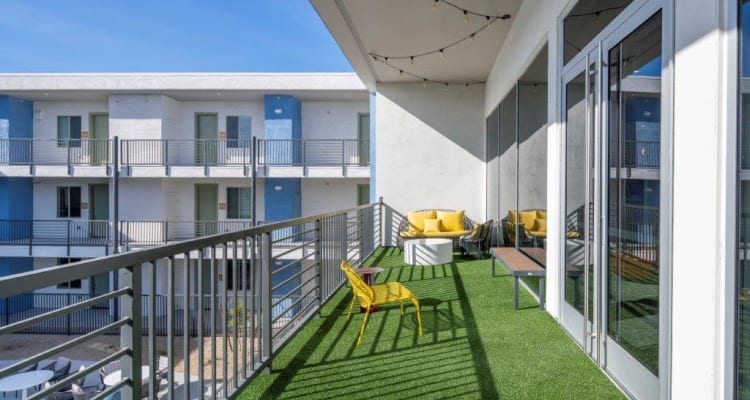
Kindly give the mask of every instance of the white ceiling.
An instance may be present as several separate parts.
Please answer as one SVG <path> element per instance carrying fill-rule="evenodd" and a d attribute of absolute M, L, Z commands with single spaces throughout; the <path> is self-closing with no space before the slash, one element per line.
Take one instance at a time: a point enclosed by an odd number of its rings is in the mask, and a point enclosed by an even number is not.
<path fill-rule="evenodd" d="M 498 20 L 479 32 L 473 40 L 467 40 L 445 50 L 445 59 L 436 54 L 416 58 L 413 65 L 408 58 L 399 60 L 393 57 L 412 55 L 440 49 L 451 43 L 466 37 L 486 25 L 486 18 L 470 15 L 466 23 L 462 11 L 441 2 L 437 8 L 433 8 L 433 0 L 334 0 L 313 0 L 314 5 L 354 67 L 362 78 L 369 75 L 377 82 L 397 82 L 420 81 L 408 72 L 431 80 L 458 83 L 485 81 L 501 47 L 520 5 L 520 0 L 449 0 L 459 8 L 486 15 L 497 15 L 510 14 L 511 18 L 507 20 Z M 389 56 L 388 63 L 394 65 L 396 69 L 391 68 L 373 59 L 369 53 Z M 402 76 L 398 69 L 403 69 L 406 73 Z"/>

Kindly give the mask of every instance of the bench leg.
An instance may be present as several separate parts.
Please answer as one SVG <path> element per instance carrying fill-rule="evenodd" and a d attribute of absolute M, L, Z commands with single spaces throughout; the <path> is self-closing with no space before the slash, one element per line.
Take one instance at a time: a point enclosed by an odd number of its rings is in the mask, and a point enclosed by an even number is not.
<path fill-rule="evenodd" d="M 545 309 L 545 278 L 541 277 L 539 281 L 539 293 L 540 309 Z"/>
<path fill-rule="evenodd" d="M 514 280 L 514 309 L 517 310 L 519 309 L 519 277 L 515 275 Z"/>

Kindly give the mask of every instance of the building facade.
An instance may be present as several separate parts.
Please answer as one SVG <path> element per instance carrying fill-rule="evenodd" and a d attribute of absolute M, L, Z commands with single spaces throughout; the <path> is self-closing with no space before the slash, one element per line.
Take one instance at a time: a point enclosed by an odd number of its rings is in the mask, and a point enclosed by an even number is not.
<path fill-rule="evenodd" d="M 369 93 L 355 74 L 41 74 L 37 75 L 0 75 L 0 277 L 90 258 L 259 225 L 369 203 L 370 115 Z M 84 280 L 78 280 L 37 291 L 0 308 L 4 313 L 20 312 L 31 307 L 52 308 L 70 303 L 70 296 L 87 297 L 109 292 L 115 283 L 110 273 Z M 178 275 L 184 272 L 185 258 L 175 260 Z M 296 269 L 289 268 L 276 279 L 283 280 Z M 283 257 L 278 260 L 279 269 L 285 265 Z M 159 295 L 167 288 L 156 288 Z"/>

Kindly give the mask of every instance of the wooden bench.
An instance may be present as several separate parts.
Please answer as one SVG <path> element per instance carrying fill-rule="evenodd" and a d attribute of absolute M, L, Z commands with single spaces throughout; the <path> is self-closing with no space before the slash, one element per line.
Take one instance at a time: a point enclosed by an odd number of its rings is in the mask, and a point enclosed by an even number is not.
<path fill-rule="evenodd" d="M 499 248 L 492 248 L 490 252 L 492 259 L 492 276 L 495 277 L 495 264 L 497 259 L 510 273 L 514 279 L 514 309 L 518 311 L 519 305 L 519 281 L 521 277 L 540 277 L 539 283 L 538 294 L 541 309 L 545 308 L 545 285 L 546 269 L 540 264 L 544 262 L 543 258 L 545 254 L 544 250 L 539 248 L 525 248 L 523 252 L 515 248 L 509 247 L 503 247 Z M 566 275 L 574 280 L 574 301 L 577 308 L 580 301 L 579 282 L 581 271 L 571 265 L 566 265 Z"/>
<path fill-rule="evenodd" d="M 510 272 L 514 279 L 514 309 L 518 311 L 519 305 L 519 279 L 522 277 L 540 277 L 538 293 L 541 310 L 544 309 L 544 302 L 545 296 L 544 294 L 546 270 L 538 264 L 515 248 L 509 247 L 503 247 L 501 248 L 492 248 L 490 252 L 492 260 L 492 276 L 495 277 L 495 265 L 497 259 Z"/>

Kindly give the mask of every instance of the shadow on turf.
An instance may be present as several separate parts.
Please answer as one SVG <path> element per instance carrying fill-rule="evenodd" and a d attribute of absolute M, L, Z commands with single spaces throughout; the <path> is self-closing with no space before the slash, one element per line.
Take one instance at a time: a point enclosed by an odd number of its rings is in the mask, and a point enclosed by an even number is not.
<path fill-rule="evenodd" d="M 477 339 L 471 346 L 471 352 L 472 363 L 475 371 L 489 370 L 489 364 L 479 334 L 478 328 L 474 322 L 467 323 L 447 310 L 438 309 L 443 300 L 428 297 L 420 300 L 420 305 L 422 310 L 423 328 L 425 334 L 445 330 L 467 329 L 468 337 Z M 291 381 L 305 366 L 309 358 L 322 341 L 330 332 L 339 318 L 345 317 L 351 297 L 351 293 L 341 299 L 330 314 L 325 317 L 316 334 L 311 336 L 294 358 L 279 374 L 272 383 L 261 395 L 261 399 L 274 399 L 281 396 Z M 453 262 L 447 265 L 450 274 L 445 274 L 444 278 L 452 278 L 459 296 L 462 314 L 470 321 L 474 321 L 474 315 L 468 302 L 467 294 L 459 273 L 457 263 Z M 490 379 L 484 379 L 484 375 L 474 372 L 471 376 L 477 376 L 481 399 L 498 399 L 498 392 L 494 382 Z M 402 327 L 411 330 L 416 330 L 416 313 L 407 313 L 402 320 Z M 389 255 L 393 255 L 394 249 L 379 252 L 374 259 L 368 260 L 367 265 L 376 265 Z M 328 353 L 343 341 L 348 340 L 337 333 L 333 344 L 329 348 Z M 417 345 L 415 337 L 413 348 L 438 344 L 435 337 L 431 343 Z M 353 339 L 349 353 L 351 355 L 356 346 L 356 339 Z M 351 321 L 347 321 L 340 332 L 345 332 Z M 381 337 L 379 330 L 374 336 L 375 342 Z M 329 358 L 327 353 L 323 360 Z"/>

